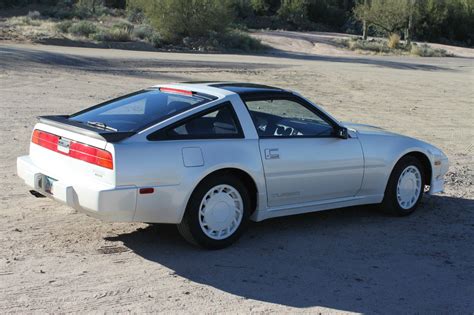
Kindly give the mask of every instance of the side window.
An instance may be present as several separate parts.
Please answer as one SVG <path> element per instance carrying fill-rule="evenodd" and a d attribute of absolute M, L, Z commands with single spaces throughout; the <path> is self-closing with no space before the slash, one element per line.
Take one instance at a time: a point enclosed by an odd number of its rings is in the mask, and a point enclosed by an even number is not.
<path fill-rule="evenodd" d="M 227 103 L 223 106 L 219 106 L 219 108 L 210 112 L 207 112 L 199 116 L 195 116 L 157 132 L 149 136 L 149 140 L 180 139 L 205 139 L 228 138 L 242 138 L 243 134 L 239 125 L 235 114 L 230 103 Z"/>
<path fill-rule="evenodd" d="M 245 101 L 259 136 L 264 137 L 323 137 L 332 136 L 334 132 L 332 125 L 322 118 L 316 113 L 307 108 L 303 105 L 295 101 L 284 99 L 271 99 L 265 100 Z"/>

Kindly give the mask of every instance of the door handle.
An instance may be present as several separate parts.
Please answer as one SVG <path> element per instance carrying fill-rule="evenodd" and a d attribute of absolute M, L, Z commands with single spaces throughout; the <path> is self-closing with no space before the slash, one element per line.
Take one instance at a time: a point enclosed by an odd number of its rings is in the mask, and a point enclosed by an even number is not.
<path fill-rule="evenodd" d="M 279 159 L 280 155 L 279 154 L 279 150 L 275 148 L 271 149 L 265 149 L 265 159 Z"/>

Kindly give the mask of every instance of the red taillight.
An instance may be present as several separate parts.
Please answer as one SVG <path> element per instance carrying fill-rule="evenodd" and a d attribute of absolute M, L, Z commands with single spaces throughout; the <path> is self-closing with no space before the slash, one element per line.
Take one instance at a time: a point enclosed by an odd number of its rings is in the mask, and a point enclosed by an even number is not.
<path fill-rule="evenodd" d="M 58 144 L 60 137 L 56 135 L 36 129 L 33 133 L 31 141 L 36 144 L 43 147 L 58 153 L 93 164 L 110 169 L 113 169 L 113 161 L 112 154 L 107 151 L 75 141 L 70 141 L 69 150 L 68 152 L 65 152 L 58 150 Z"/>
<path fill-rule="evenodd" d="M 171 88 L 162 87 L 162 88 L 158 89 L 162 92 L 167 93 L 173 93 L 182 94 L 190 96 L 194 95 L 193 94 L 193 92 L 191 91 L 179 89 Z"/>
<path fill-rule="evenodd" d="M 113 169 L 113 162 L 111 153 L 107 151 L 90 146 L 77 142 L 71 142 L 70 146 L 70 150 L 68 155 L 74 158 L 93 164 L 107 168 Z"/>
<path fill-rule="evenodd" d="M 55 135 L 39 130 L 35 129 L 33 133 L 32 138 L 32 142 L 48 149 L 53 150 L 57 150 L 58 140 L 59 142 L 59 137 Z"/>

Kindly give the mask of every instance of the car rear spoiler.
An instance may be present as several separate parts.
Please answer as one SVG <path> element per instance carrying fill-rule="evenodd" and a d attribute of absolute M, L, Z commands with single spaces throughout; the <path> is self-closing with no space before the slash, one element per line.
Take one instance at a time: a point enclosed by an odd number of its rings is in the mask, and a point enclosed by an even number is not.
<path fill-rule="evenodd" d="M 124 132 L 118 131 L 100 130 L 100 128 L 96 128 L 82 123 L 74 120 L 70 120 L 68 115 L 56 115 L 52 116 L 39 116 L 37 117 L 40 122 L 49 125 L 57 127 L 94 138 L 107 141 L 111 143 L 118 142 L 132 136 L 136 134 L 136 132 Z"/>

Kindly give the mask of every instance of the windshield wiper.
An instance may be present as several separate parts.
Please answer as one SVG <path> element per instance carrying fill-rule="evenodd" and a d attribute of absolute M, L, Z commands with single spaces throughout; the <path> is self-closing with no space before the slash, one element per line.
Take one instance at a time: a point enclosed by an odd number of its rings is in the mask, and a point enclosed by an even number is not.
<path fill-rule="evenodd" d="M 117 132 L 118 130 L 118 129 L 108 126 L 105 123 L 101 122 L 91 121 L 87 121 L 87 123 L 86 124 L 94 127 L 98 127 L 103 129 L 105 130 Z"/>

